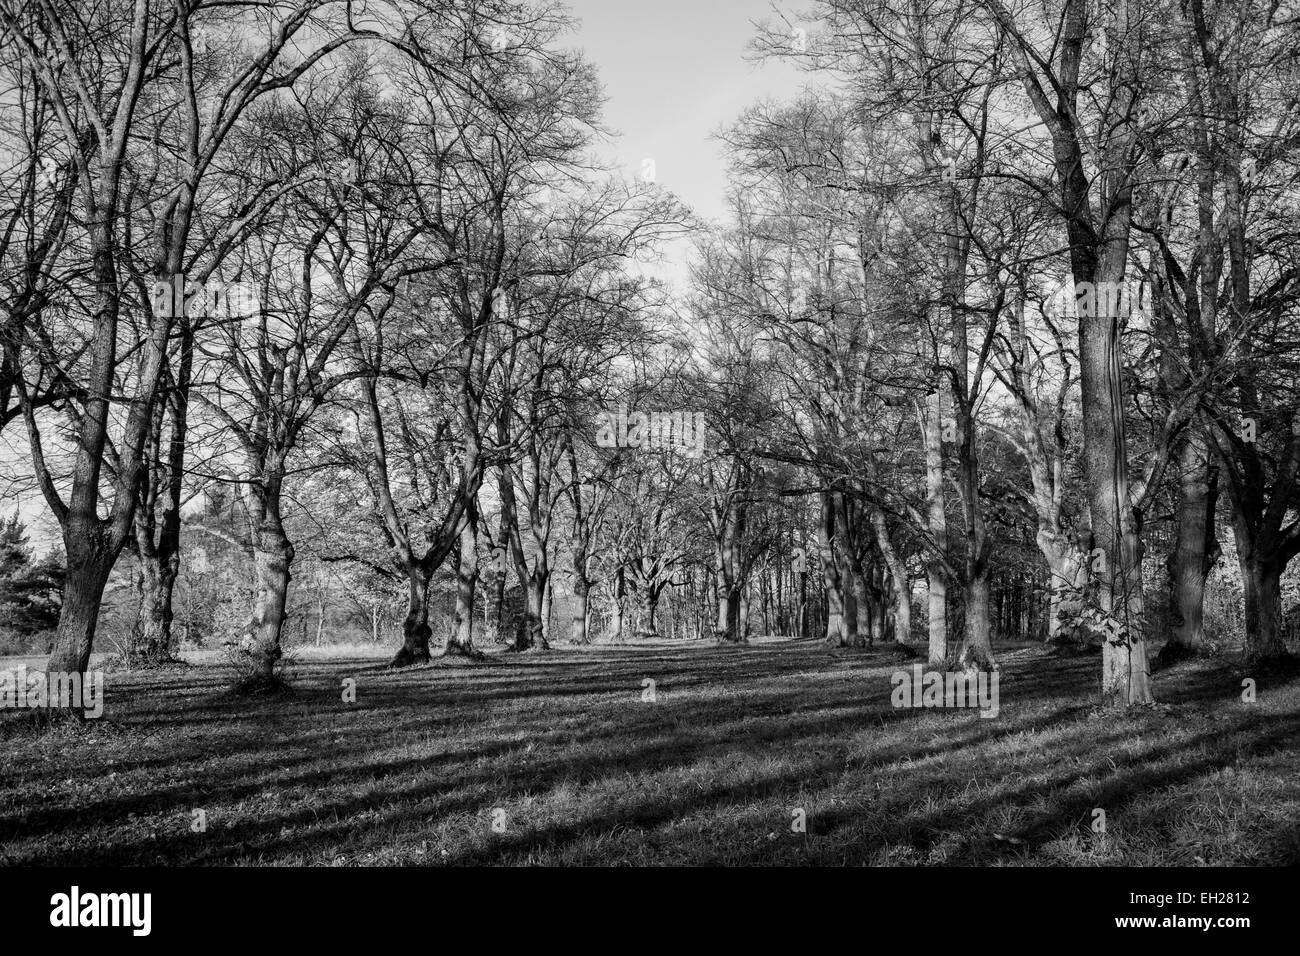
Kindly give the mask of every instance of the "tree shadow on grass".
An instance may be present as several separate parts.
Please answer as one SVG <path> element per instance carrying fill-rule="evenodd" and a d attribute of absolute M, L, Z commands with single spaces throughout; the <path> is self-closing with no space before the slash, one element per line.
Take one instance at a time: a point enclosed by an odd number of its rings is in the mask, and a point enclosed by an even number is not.
<path fill-rule="evenodd" d="M 679 816 L 817 784 L 825 792 L 897 763 L 978 752 L 980 747 L 1017 733 L 1045 731 L 1087 713 L 1090 695 L 1079 686 L 1092 676 L 1092 662 L 1020 661 L 1009 666 L 1003 722 L 958 715 L 949 726 L 914 725 L 938 742 L 884 739 L 858 757 L 865 734 L 905 734 L 924 713 L 890 708 L 888 673 L 874 673 L 886 664 L 843 668 L 844 661 L 808 660 L 786 648 L 765 646 L 733 654 L 683 653 L 689 649 L 575 663 L 537 657 L 505 674 L 468 675 L 445 669 L 433 680 L 409 671 L 364 689 L 357 705 L 343 705 L 331 683 L 354 669 L 350 660 L 315 666 L 306 702 L 241 709 L 205 698 L 199 711 L 177 715 L 142 707 L 127 719 L 136 732 L 152 726 L 191 733 L 174 753 L 124 761 L 124 772 L 170 773 L 199 780 L 150 781 L 149 790 L 0 816 L 0 832 L 8 838 L 75 831 L 96 837 L 89 851 L 53 847 L 39 858 L 46 863 L 197 862 L 296 858 L 405 830 L 428 832 L 445 822 L 565 787 L 590 788 L 622 775 L 650 781 L 730 755 L 778 753 L 786 746 L 808 759 L 797 773 L 766 773 L 742 783 L 706 787 L 687 800 L 656 795 L 614 805 L 570 823 L 492 839 L 448 856 L 452 862 L 480 862 L 554 850 L 580 838 L 629 826 L 658 826 Z M 932 817 L 903 813 L 891 837 L 958 834 L 970 814 L 950 810 Z M 1231 684 L 1215 671 L 1182 674 L 1170 685 L 1206 704 L 1231 699 Z M 176 814 L 176 828 L 142 839 L 121 818 L 139 813 Z M 1051 795 L 1053 776 L 1047 784 L 1010 790 L 979 805 L 982 812 Z M 661 704 L 641 705 L 636 698 L 648 664 L 665 674 Z M 196 806 L 211 807 L 216 825 L 204 835 L 187 833 L 188 812 Z M 1065 749 L 1065 757 L 1093 753 L 1128 731 L 1087 739 Z M 1054 811 L 1019 838 L 1038 846 L 1063 817 Z M 278 795 L 324 794 L 324 801 L 280 813 Z M 417 750 L 416 756 L 376 760 L 379 748 Z M 827 814 L 815 818 L 830 834 L 849 823 Z M 212 768 L 203 747 L 215 744 L 226 751 Z M 257 799 L 269 793 L 274 812 L 258 814 Z M 163 706 L 194 701 L 170 689 Z M 874 853 L 882 844 L 867 840 L 853 855 Z M 57 765 L 43 775 L 50 778 L 66 771 Z M 539 677 L 555 685 L 536 692 Z M 985 852 L 972 837 L 970 853 Z M 234 825 L 220 825 L 231 811 Z"/>

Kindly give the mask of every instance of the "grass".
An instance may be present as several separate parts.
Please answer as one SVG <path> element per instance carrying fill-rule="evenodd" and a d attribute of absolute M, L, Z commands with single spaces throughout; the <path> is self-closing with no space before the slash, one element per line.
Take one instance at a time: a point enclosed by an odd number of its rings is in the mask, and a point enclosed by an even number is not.
<path fill-rule="evenodd" d="M 1255 703 L 1240 701 L 1242 673 L 1224 661 L 1183 662 L 1155 676 L 1159 707 L 1125 715 L 1094 710 L 1097 658 L 1058 659 L 1037 645 L 1001 647 L 1000 715 L 986 720 L 973 711 L 894 709 L 890 674 L 907 665 L 885 651 L 830 651 L 816 642 L 773 640 L 736 648 L 689 644 L 571 649 L 389 671 L 390 652 L 299 652 L 287 697 L 238 698 L 227 692 L 235 672 L 217 659 L 192 659 L 193 667 L 107 674 L 105 718 L 39 727 L 12 712 L 0 714 L 0 861 L 12 864 L 837 864 L 862 865 L 989 864 L 1280 864 L 1300 862 L 1300 680 L 1259 679 Z M 806 833 L 791 832 L 795 809 L 804 810 Z M 646 677 L 655 680 L 655 703 L 641 700 Z M 356 703 L 342 700 L 348 678 L 356 681 Z M 1105 810 L 1105 833 L 1093 832 L 1096 808 Z"/>

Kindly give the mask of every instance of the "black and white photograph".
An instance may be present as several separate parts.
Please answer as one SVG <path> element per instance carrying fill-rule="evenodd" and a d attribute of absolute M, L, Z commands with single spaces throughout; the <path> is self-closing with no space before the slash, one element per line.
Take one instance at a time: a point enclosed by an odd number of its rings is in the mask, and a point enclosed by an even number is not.
<path fill-rule="evenodd" d="M 48 931 L 93 930 L 125 940 L 236 898 L 229 872 L 306 872 L 314 907 L 361 870 L 434 900 L 466 885 L 405 869 L 859 869 L 842 888 L 889 910 L 919 869 L 970 867 L 925 904 L 938 914 L 1058 878 L 1060 914 L 1087 897 L 1090 925 L 1112 939 L 1168 927 L 1238 946 L 1267 921 L 1245 881 L 1300 862 L 1300 52 L 1300 3 L 1268 0 L 0 0 L 0 881 L 40 896 L 21 918 Z M 207 871 L 207 901 L 163 898 Z"/>

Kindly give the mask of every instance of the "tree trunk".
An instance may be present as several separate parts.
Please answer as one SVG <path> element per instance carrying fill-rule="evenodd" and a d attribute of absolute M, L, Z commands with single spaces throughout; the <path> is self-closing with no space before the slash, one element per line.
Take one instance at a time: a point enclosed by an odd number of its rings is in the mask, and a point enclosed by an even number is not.
<path fill-rule="evenodd" d="M 988 554 L 989 548 L 979 496 L 978 458 L 975 448 L 974 417 L 963 412 L 961 425 L 962 437 L 958 474 L 962 489 L 962 499 L 966 525 L 964 636 L 958 662 L 964 669 L 988 671 L 996 669 L 991 643 L 990 622 L 990 590 Z"/>
<path fill-rule="evenodd" d="M 621 642 L 623 638 L 624 622 L 625 570 L 621 565 L 616 569 L 613 584 L 613 589 L 611 613 L 611 629 L 612 638 L 615 643 Z"/>
<path fill-rule="evenodd" d="M 1287 652 L 1283 639 L 1280 578 L 1282 569 L 1275 563 L 1247 557 L 1241 563 L 1245 603 L 1245 638 L 1243 650 L 1243 659 L 1252 664 L 1286 656 Z"/>
<path fill-rule="evenodd" d="M 877 543 L 893 582 L 894 612 L 894 631 L 893 640 L 905 642 L 910 640 L 911 620 L 911 588 L 906 563 L 898 554 L 888 533 L 888 527 L 883 513 L 875 509 L 872 514 L 872 522 L 876 535 Z"/>
<path fill-rule="evenodd" d="M 464 524 L 459 535 L 456 575 L 457 588 L 453 629 L 443 653 L 447 655 L 477 656 L 473 641 L 474 607 L 478 575 L 477 558 L 477 521 L 473 512 Z"/>
<path fill-rule="evenodd" d="M 430 661 L 430 643 L 432 632 L 428 622 L 428 592 L 431 576 L 422 562 L 415 561 L 407 568 L 408 586 L 408 608 L 403 624 L 403 644 L 390 666 L 403 667 Z"/>
<path fill-rule="evenodd" d="M 509 636 L 504 632 L 502 621 L 508 571 L 503 560 L 494 558 L 491 582 L 491 599 L 487 604 L 485 611 L 487 618 L 486 626 L 494 641 L 499 644 L 511 644 Z M 504 545 L 498 545 L 502 550 L 494 553 L 504 555 Z"/>
<path fill-rule="evenodd" d="M 855 647 L 873 643 L 876 636 L 873 631 L 873 605 L 870 585 L 867 579 L 869 572 L 861 563 L 855 562 L 856 566 L 854 572 L 851 576 L 856 614 L 856 628 L 854 638 Z"/>
<path fill-rule="evenodd" d="M 581 646 L 589 644 L 590 583 L 584 579 L 579 577 L 574 579 L 574 604 L 571 616 L 570 631 L 570 639 L 573 644 Z"/>
<path fill-rule="evenodd" d="M 656 619 L 659 594 L 653 586 L 645 586 L 639 594 L 639 599 L 641 618 L 641 631 L 650 636 L 657 636 L 657 624 Z"/>
<path fill-rule="evenodd" d="M 251 656 L 258 677 L 268 681 L 273 675 L 276 664 L 282 657 L 281 638 L 286 615 L 288 593 L 295 550 L 280 526 L 275 525 L 261 529 L 254 551 L 254 559 L 257 587 L 253 617 L 253 645 Z"/>
<path fill-rule="evenodd" d="M 550 647 L 552 608 L 553 610 L 553 594 L 554 580 L 552 575 L 548 574 L 546 584 L 542 595 L 541 616 L 542 642 L 544 647 Z"/>
<path fill-rule="evenodd" d="M 802 639 L 809 636 L 810 624 L 808 610 L 808 574 L 806 570 L 799 573 L 799 582 L 798 603 L 796 613 L 798 634 Z"/>
<path fill-rule="evenodd" d="M 175 662 L 171 646 L 171 632 L 173 617 L 173 596 L 178 567 L 178 555 L 170 561 L 152 555 L 139 560 L 138 594 L 139 602 L 128 656 L 133 666 L 155 666 Z"/>
<path fill-rule="evenodd" d="M 717 582 L 717 599 L 718 613 L 715 630 L 719 640 L 734 643 L 741 642 L 740 623 L 740 592 L 731 588 L 719 574 Z"/>
<path fill-rule="evenodd" d="M 870 583 L 869 596 L 871 603 L 871 642 L 879 641 L 884 642 L 890 641 L 892 637 L 886 633 L 886 614 L 885 609 L 886 597 L 883 570 L 877 567 L 873 572 Z"/>
<path fill-rule="evenodd" d="M 1204 641 L 1203 618 L 1205 584 L 1212 564 L 1215 550 L 1214 514 L 1217 496 L 1217 478 L 1210 467 L 1204 435 L 1192 434 L 1180 444 L 1176 459 L 1179 472 L 1178 524 L 1176 546 L 1169 556 L 1167 566 L 1169 573 L 1169 637 L 1161 653 L 1163 657 L 1175 657 L 1200 652 Z"/>
<path fill-rule="evenodd" d="M 927 521 L 930 539 L 931 555 L 927 565 L 928 641 L 928 661 L 933 664 L 941 664 L 947 661 L 947 575 L 944 563 L 947 545 L 947 529 L 943 474 L 941 404 L 939 393 L 935 392 L 929 408 L 923 413 L 923 435 L 926 470 L 926 487 Z"/>
<path fill-rule="evenodd" d="M 747 585 L 742 584 L 738 589 L 737 600 L 737 632 L 739 641 L 747 642 L 750 631 L 749 621 L 750 609 L 750 591 Z"/>
<path fill-rule="evenodd" d="M 547 576 L 544 567 L 535 565 L 526 582 L 526 619 L 525 626 L 519 633 L 516 650 L 523 651 L 531 648 L 541 650 L 549 649 L 543 624 L 543 616 L 545 612 L 545 592 L 547 584 Z"/>
<path fill-rule="evenodd" d="M 89 555 L 79 554 L 74 558 L 71 551 L 54 645 L 47 666 L 48 671 L 54 673 L 84 673 L 89 665 L 103 595 L 113 564 L 112 560 L 92 547 L 78 547 L 78 551 L 90 551 Z"/>
<path fill-rule="evenodd" d="M 969 670 L 992 670 L 995 666 L 992 655 L 990 636 L 990 589 L 987 571 L 977 574 L 968 582 L 965 615 L 965 637 L 960 659 L 962 667 Z"/>
<path fill-rule="evenodd" d="M 1093 536 L 1092 547 L 1105 553 L 1105 566 L 1097 576 L 1097 598 L 1108 631 L 1102 642 L 1102 696 L 1104 704 L 1127 706 L 1152 702 L 1144 629 L 1140 542 L 1129 487 L 1119 335 L 1119 297 L 1107 291 L 1123 288 L 1127 259 L 1127 221 L 1107 225 L 1124 229 L 1124 235 L 1105 246 L 1094 272 L 1075 271 L 1076 289 L 1092 281 L 1092 302 L 1080 301 L 1079 333 L 1083 413 L 1085 489 Z"/>

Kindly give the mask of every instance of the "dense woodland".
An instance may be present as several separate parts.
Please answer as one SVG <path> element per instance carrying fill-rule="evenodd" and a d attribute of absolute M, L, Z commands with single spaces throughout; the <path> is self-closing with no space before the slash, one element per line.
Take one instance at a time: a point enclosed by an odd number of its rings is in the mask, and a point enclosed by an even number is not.
<path fill-rule="evenodd" d="M 3 41 L 0 426 L 10 502 L 39 500 L 58 525 L 67 569 L 46 566 L 36 590 L 62 587 L 49 668 L 84 672 L 94 651 L 119 650 L 136 666 L 166 664 L 187 644 L 232 645 L 254 679 L 273 682 L 287 649 L 350 634 L 391 643 L 394 667 L 479 656 L 489 644 L 537 654 L 556 644 L 687 639 L 742 643 L 757 635 L 819 636 L 834 646 L 901 644 L 935 665 L 993 670 L 1003 641 L 1045 641 L 1098 654 L 1098 688 L 1113 705 L 1151 703 L 1154 662 L 1231 649 L 1255 667 L 1285 661 L 1295 600 L 1283 577 L 1300 548 L 1298 508 L 1300 25 L 1289 2 L 1016 0 L 809 0 L 808 10 L 756 24 L 752 56 L 796 62 L 806 85 L 736 117 L 717 133 L 731 163 L 727 222 L 702 222 L 658 179 L 653 158 L 630 170 L 602 165 L 601 79 L 577 50 L 561 4 L 457 0 L 292 2 L 0 0 Z M 29 578 L 37 562 L 14 520 L 1 540 Z"/>

